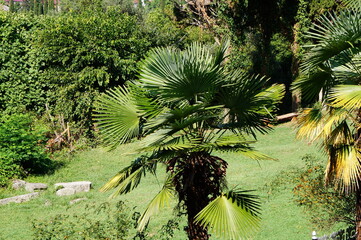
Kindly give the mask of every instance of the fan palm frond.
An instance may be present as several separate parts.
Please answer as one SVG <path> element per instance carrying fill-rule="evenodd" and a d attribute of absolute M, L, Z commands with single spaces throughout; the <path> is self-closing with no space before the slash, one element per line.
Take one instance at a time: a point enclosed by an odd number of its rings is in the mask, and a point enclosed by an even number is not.
<path fill-rule="evenodd" d="M 329 162 L 326 171 L 326 181 L 329 182 L 334 178 L 340 188 L 347 192 L 353 191 L 361 186 L 358 186 L 358 181 L 361 171 L 361 166 L 360 161 L 361 157 L 360 150 L 354 145 L 346 145 L 337 147 L 332 146 L 328 146 L 329 158 Z"/>
<path fill-rule="evenodd" d="M 227 52 L 229 48 L 230 44 L 230 40 L 228 39 L 226 39 L 221 42 L 220 46 L 219 46 L 215 49 L 213 65 L 216 66 L 218 66 L 222 64 L 227 57 Z"/>
<path fill-rule="evenodd" d="M 332 94 L 330 98 L 332 102 L 332 105 L 336 107 L 341 107 L 346 109 L 351 110 L 359 109 L 361 106 L 361 86 L 355 85 L 339 85 L 334 88 Z"/>
<path fill-rule="evenodd" d="M 254 231 L 259 228 L 259 202 L 257 197 L 248 193 L 247 191 L 234 190 L 226 194 L 222 194 L 210 203 L 197 214 L 195 218 L 195 222 L 210 230 L 223 239 L 232 239 L 249 238 L 254 232 L 250 231 L 250 229 Z"/>
<path fill-rule="evenodd" d="M 128 166 L 123 169 L 106 183 L 105 185 L 101 187 L 100 191 L 103 192 L 107 191 L 111 189 L 118 188 L 112 195 L 112 198 L 120 194 L 124 194 L 129 192 L 138 186 L 140 182 L 142 177 L 146 174 L 146 170 L 154 173 L 156 165 L 156 162 L 150 160 L 146 157 L 139 157 Z"/>
<path fill-rule="evenodd" d="M 94 115 L 97 121 L 97 123 L 106 144 L 114 148 L 120 144 L 124 143 L 140 134 L 140 119 L 142 114 L 136 102 L 137 101 L 132 93 L 125 88 L 120 87 L 109 91 L 101 96 L 98 100 L 95 106 L 97 111 Z"/>
<path fill-rule="evenodd" d="M 221 126 L 224 128 L 234 128 L 239 127 L 248 134 L 255 136 L 256 132 L 266 132 L 267 126 L 267 115 L 269 115 L 267 108 L 277 102 L 282 98 L 284 87 L 276 85 L 268 89 L 264 89 L 263 86 L 267 83 L 268 79 L 260 76 L 250 76 L 240 71 L 235 71 L 227 80 L 220 90 L 216 101 L 228 109 L 228 123 Z"/>
<path fill-rule="evenodd" d="M 361 1 L 359 0 L 343 0 L 344 4 L 345 2 L 346 7 L 351 8 L 357 10 L 357 9 L 361 9 Z"/>
<path fill-rule="evenodd" d="M 312 50 L 308 51 L 308 52 L 305 60 L 301 66 L 303 70 L 312 69 L 334 57 L 343 51 L 352 47 L 360 47 L 360 43 L 359 40 L 361 36 L 361 12 L 359 11 L 345 10 L 338 14 L 334 13 L 328 13 L 320 17 L 318 24 L 314 24 L 309 33 L 309 38 L 318 42 L 308 47 Z"/>
<path fill-rule="evenodd" d="M 325 108 L 325 107 L 322 103 L 318 102 L 312 107 L 314 108 L 305 109 L 302 113 L 298 118 L 298 123 L 300 127 L 297 132 L 297 137 L 300 138 L 305 138 L 310 139 L 311 142 L 314 141 L 319 138 L 324 130 L 325 123 L 326 119 L 328 116 L 328 112 Z"/>
<path fill-rule="evenodd" d="M 146 209 L 139 219 L 138 221 L 138 225 L 137 230 L 139 231 L 143 231 L 152 216 L 156 214 L 162 209 L 167 206 L 169 206 L 169 203 L 172 198 L 174 198 L 175 192 L 174 185 L 173 187 L 172 180 L 172 176 L 169 176 L 166 181 L 162 189 L 151 201 L 148 205 Z"/>
<path fill-rule="evenodd" d="M 305 73 L 304 73 L 298 78 L 296 80 L 292 85 L 292 89 L 297 89 L 301 90 L 302 96 L 307 100 L 314 100 L 318 98 L 321 91 L 323 90 L 322 94 L 325 96 L 330 88 L 334 85 L 334 79 L 331 72 L 331 69 L 325 67 L 321 69 L 321 68 L 317 71 L 313 71 Z"/>
<path fill-rule="evenodd" d="M 140 74 L 140 79 L 144 87 L 152 92 L 166 103 L 170 103 L 179 104 L 185 101 L 189 103 L 195 103 L 207 95 L 212 93 L 216 88 L 220 86 L 221 80 L 221 70 L 220 66 L 214 66 L 215 59 L 207 48 L 197 43 L 194 43 L 184 51 L 177 50 L 168 48 L 164 49 L 155 49 L 143 63 Z"/>

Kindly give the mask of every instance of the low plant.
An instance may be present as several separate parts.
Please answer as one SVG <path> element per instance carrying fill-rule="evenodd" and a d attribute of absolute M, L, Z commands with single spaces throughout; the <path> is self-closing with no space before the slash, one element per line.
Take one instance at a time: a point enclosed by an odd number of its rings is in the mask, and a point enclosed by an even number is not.
<path fill-rule="evenodd" d="M 36 174 L 45 173 L 54 167 L 53 163 L 45 151 L 44 145 L 45 143 L 44 130 L 40 129 L 36 127 L 31 116 L 26 114 L 14 114 L 12 115 L 5 115 L 0 118 L 0 186 L 5 186 L 9 179 L 13 178 L 24 177 L 29 174 Z"/>
<path fill-rule="evenodd" d="M 103 203 L 99 205 L 91 204 L 86 205 L 82 214 L 59 214 L 47 220 L 35 220 L 33 223 L 33 237 L 37 240 L 60 239 L 92 239 L 96 240 L 105 239 L 111 240 L 112 239 L 126 239 L 129 235 L 129 231 L 132 227 L 132 223 L 130 211 L 124 203 L 121 201 L 114 205 L 107 203 Z"/>
<path fill-rule="evenodd" d="M 33 236 L 35 240 L 64 239 L 68 239 L 107 240 L 111 240 L 115 239 L 120 240 L 126 239 L 141 240 L 149 240 L 153 239 L 162 240 L 169 240 L 174 238 L 176 230 L 179 230 L 179 217 L 170 220 L 164 225 L 163 225 L 156 235 L 151 235 L 147 227 L 141 232 L 136 232 L 134 235 L 134 230 L 141 215 L 139 212 L 132 212 L 130 208 L 122 201 L 120 201 L 115 204 L 111 204 L 107 202 L 99 204 L 94 203 L 85 205 L 84 209 L 79 214 L 70 214 L 66 213 L 56 215 L 46 220 L 33 220 Z"/>
<path fill-rule="evenodd" d="M 338 222 L 343 222 L 349 224 L 354 224 L 354 215 L 355 209 L 354 200 L 355 196 L 352 194 L 348 194 L 338 191 L 331 187 L 325 186 L 324 175 L 325 170 L 324 165 L 312 155 L 307 155 L 302 158 L 305 161 L 306 167 L 296 178 L 298 185 L 293 189 L 295 200 L 299 205 L 304 207 L 305 211 L 309 214 L 311 222 L 318 227 L 323 229 L 329 227 Z"/>

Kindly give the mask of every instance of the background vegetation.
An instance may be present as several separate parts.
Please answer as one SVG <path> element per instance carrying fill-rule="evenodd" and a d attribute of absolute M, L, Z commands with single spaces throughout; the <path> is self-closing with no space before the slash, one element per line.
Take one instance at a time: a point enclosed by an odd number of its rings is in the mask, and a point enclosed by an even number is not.
<path fill-rule="evenodd" d="M 59 4 L 53 1 L 26 1 L 23 6 L 9 0 L 10 12 L 0 12 L 0 186 L 6 186 L 13 177 L 52 184 L 59 181 L 91 180 L 97 190 L 114 174 L 113 169 L 122 169 L 131 159 L 126 157 L 118 157 L 129 147 L 135 150 L 137 142 L 108 153 L 102 148 L 89 149 L 101 143 L 93 119 L 93 104 L 100 94 L 111 88 L 122 85 L 128 81 L 138 81 L 139 62 L 154 48 L 168 46 L 183 49 L 194 41 L 210 45 L 228 38 L 231 42 L 228 63 L 230 71 L 239 68 L 250 74 L 259 74 L 271 77 L 267 84 L 282 83 L 286 86 L 286 94 L 278 113 L 293 112 L 300 103 L 305 108 L 313 99 L 300 99 L 299 92 L 291 90 L 291 85 L 300 75 L 300 62 L 306 54 L 304 46 L 313 42 L 305 34 L 322 14 L 331 10 L 336 13 L 346 7 L 342 0 L 277 0 L 273 1 L 261 0 L 248 1 L 244 0 L 214 1 L 211 5 L 197 6 L 195 1 L 173 0 L 157 0 L 135 7 L 131 0 L 64 0 Z M 228 178 L 232 185 L 256 189 L 262 200 L 263 213 L 261 230 L 256 239 L 308 239 L 311 230 L 322 228 L 326 231 L 330 231 L 343 221 L 350 222 L 352 206 L 347 205 L 353 198 L 323 187 L 322 173 L 324 164 L 324 156 L 319 156 L 316 149 L 294 141 L 290 126 L 281 126 L 268 136 L 260 136 L 259 150 L 279 159 L 279 162 L 262 162 L 258 164 L 231 154 L 219 154 L 237 167 L 230 168 Z M 70 197 L 58 200 L 50 190 L 39 198 L 26 204 L 1 206 L 0 210 L 6 221 L 0 228 L 3 239 L 26 239 L 39 236 L 49 228 L 48 221 L 57 220 L 61 229 L 74 214 L 84 214 L 85 202 L 67 209 Z M 139 201 L 136 211 L 142 211 L 148 195 L 153 195 L 160 189 L 156 180 L 148 179 L 149 189 L 141 188 L 123 198 L 129 208 L 133 209 L 133 203 Z M 160 238 L 156 233 L 171 215 L 165 214 L 149 226 L 145 234 L 147 239 Z M 45 152 L 46 141 L 55 139 L 67 130 L 69 134 L 62 136 L 64 145 L 69 148 L 51 155 L 53 145 L 49 145 Z M 107 202 L 107 195 L 92 191 L 88 197 L 91 202 Z M 2 187 L 0 191 L 0 198 L 21 194 Z M 182 231 L 185 219 L 181 226 L 167 224 L 164 231 Z M 31 230 L 32 214 L 36 215 L 35 228 Z M 72 156 L 73 149 L 88 149 Z M 306 161 L 303 157 L 310 152 L 316 152 Z M 313 211 L 304 212 L 298 205 L 305 206 Z M 335 206 L 338 211 L 330 211 L 329 205 Z M 130 231 L 125 234 L 134 236 L 135 232 Z M 122 216 L 128 223 L 131 217 Z M 245 161 L 242 165 L 234 164 L 239 161 Z M 183 239 L 183 235 L 176 233 Z"/>

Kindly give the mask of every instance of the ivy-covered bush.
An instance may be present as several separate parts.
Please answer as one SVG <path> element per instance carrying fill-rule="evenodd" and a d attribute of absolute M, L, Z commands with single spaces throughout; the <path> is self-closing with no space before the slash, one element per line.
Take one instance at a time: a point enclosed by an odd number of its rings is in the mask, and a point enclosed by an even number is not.
<path fill-rule="evenodd" d="M 15 114 L 10 116 L 6 115 L 0 118 L 0 186 L 6 185 L 9 179 L 13 178 L 24 177 L 28 174 L 39 174 L 47 172 L 53 168 L 53 163 L 45 151 L 45 146 L 44 148 L 45 141 L 44 132 L 40 129 L 36 129 L 30 116 L 25 114 Z"/>
<path fill-rule="evenodd" d="M 26 110 L 30 110 L 36 113 L 40 113 L 44 110 L 46 101 L 46 91 L 49 86 L 39 80 L 38 74 L 39 72 L 37 67 L 33 65 L 33 60 L 30 53 L 31 47 L 31 39 L 34 34 L 36 29 L 41 28 L 39 17 L 22 14 L 13 14 L 0 11 L 0 111 L 4 114 Z"/>
<path fill-rule="evenodd" d="M 117 8 L 110 8 L 106 11 L 98 11 L 84 12 L 77 14 L 64 14 L 57 16 L 46 17 L 42 19 L 43 28 L 38 30 L 33 38 L 32 55 L 39 71 L 40 82 L 46 82 L 48 89 L 47 99 L 52 115 L 63 115 L 66 121 L 72 122 L 71 126 L 90 131 L 92 124 L 92 105 L 95 98 L 99 93 L 110 87 L 121 85 L 126 81 L 136 78 L 137 63 L 149 49 L 149 43 L 142 34 L 138 26 L 136 17 L 119 12 Z"/>

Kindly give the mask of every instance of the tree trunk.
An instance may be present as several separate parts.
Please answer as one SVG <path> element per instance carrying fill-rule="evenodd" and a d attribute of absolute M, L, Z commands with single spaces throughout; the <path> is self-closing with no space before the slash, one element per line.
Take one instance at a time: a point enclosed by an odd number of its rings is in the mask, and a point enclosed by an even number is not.
<path fill-rule="evenodd" d="M 358 180 L 358 184 L 357 188 L 355 192 L 356 196 L 356 222 L 356 240 L 361 240 L 361 175 Z M 355 144 L 356 145 L 359 147 L 361 147 L 361 128 L 358 128 L 357 131 L 355 138 L 356 139 Z M 357 119 L 358 123 L 361 123 L 361 107 L 358 111 L 357 115 Z"/>
<path fill-rule="evenodd" d="M 174 178 L 175 187 L 179 197 L 179 207 L 184 210 L 184 214 L 187 214 L 188 218 L 188 226 L 184 228 L 190 240 L 208 240 L 210 236 L 207 230 L 198 224 L 194 223 L 195 216 L 206 206 L 221 193 L 222 182 L 224 182 L 226 173 L 227 163 L 220 158 L 213 156 L 206 152 L 193 152 L 180 157 L 175 158 L 169 161 L 167 170 L 177 175 L 179 177 Z"/>

